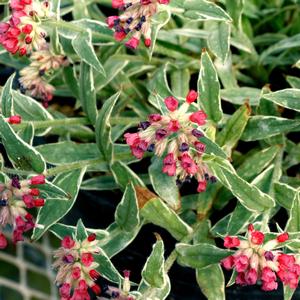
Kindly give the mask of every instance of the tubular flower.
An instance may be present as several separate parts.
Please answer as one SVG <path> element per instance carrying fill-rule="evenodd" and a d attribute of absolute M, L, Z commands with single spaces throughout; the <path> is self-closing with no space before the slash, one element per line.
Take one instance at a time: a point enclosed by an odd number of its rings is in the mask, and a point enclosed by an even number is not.
<path fill-rule="evenodd" d="M 248 240 L 237 238 L 239 237 L 227 236 L 224 240 L 224 246 L 227 248 L 237 248 L 238 250 L 232 255 L 227 257 L 220 262 L 226 270 L 235 269 L 237 273 L 236 284 L 243 285 L 255 285 L 259 279 L 262 283 L 262 290 L 269 291 L 277 289 L 278 285 L 277 278 L 281 280 L 283 284 L 288 286 L 293 289 L 297 288 L 300 275 L 300 263 L 293 254 L 285 254 L 278 250 L 273 250 L 276 248 L 282 243 L 288 240 L 288 234 L 286 233 L 279 234 L 276 239 L 264 243 L 265 235 L 261 232 L 255 230 L 251 223 L 248 228 Z"/>
<path fill-rule="evenodd" d="M 99 265 L 94 260 L 94 254 L 99 253 L 100 249 L 98 246 L 98 242 L 95 235 L 92 234 L 82 241 L 76 240 L 69 236 L 64 237 L 61 243 L 61 247 L 54 253 L 55 260 L 53 266 L 57 271 L 56 283 L 61 287 L 59 289 L 61 300 L 91 300 L 87 289 L 90 288 L 98 295 L 101 291 L 100 287 L 94 283 L 101 275 L 95 270 Z"/>
<path fill-rule="evenodd" d="M 37 175 L 28 180 L 21 180 L 16 176 L 11 179 L 8 183 L 0 183 L 0 230 L 9 224 L 13 229 L 13 235 L 12 239 L 14 243 L 23 240 L 23 233 L 32 229 L 35 225 L 32 215 L 28 213 L 26 209 L 29 209 L 35 207 L 40 207 L 44 205 L 45 201 L 44 199 L 39 197 L 39 190 L 33 186 L 43 184 L 46 178 L 42 175 Z M 7 242 L 5 237 L 0 231 L 0 249 L 7 247 Z"/>
<path fill-rule="evenodd" d="M 170 0 L 112 0 L 112 6 L 121 10 L 125 10 L 123 14 L 119 16 L 112 16 L 108 17 L 107 22 L 109 28 L 113 28 L 115 32 L 114 36 L 117 41 L 122 41 L 129 34 L 131 35 L 130 39 L 124 44 L 129 48 L 136 49 L 140 42 L 141 37 L 144 36 L 144 43 L 146 47 L 151 47 L 151 18 L 156 14 L 159 4 L 168 4 Z"/>
<path fill-rule="evenodd" d="M 10 118 L 6 118 L 6 121 L 11 124 L 20 124 L 22 121 L 22 119 L 20 115 L 14 115 L 12 116 L 8 117 Z"/>
<path fill-rule="evenodd" d="M 48 1 L 41 2 L 38 0 L 10 0 L 10 6 L 12 14 L 8 22 L 4 22 L 0 23 L 0 44 L 9 52 L 13 54 L 19 53 L 20 56 L 26 55 L 34 49 L 40 49 L 45 42 L 46 33 L 40 26 L 42 19 L 50 16 L 50 5 Z"/>
<path fill-rule="evenodd" d="M 207 166 L 202 159 L 202 155 L 205 151 L 206 145 L 198 140 L 205 135 L 199 129 L 200 123 L 202 127 L 206 122 L 206 115 L 202 110 L 188 114 L 188 109 L 190 104 L 197 99 L 198 95 L 195 91 L 191 91 L 187 96 L 186 101 L 179 109 L 179 101 L 171 96 L 166 98 L 164 102 L 169 112 L 165 115 L 153 114 L 149 115 L 148 120 L 140 123 L 140 131 L 136 133 L 126 133 L 124 136 L 128 145 L 130 146 L 132 154 L 140 160 L 146 151 L 154 152 L 158 157 L 163 157 L 163 163 L 162 172 L 170 176 L 177 176 L 177 183 L 180 184 L 185 181 L 190 181 L 191 177 L 195 177 L 198 182 L 197 192 L 201 192 L 206 191 L 207 181 L 215 182 L 216 178 L 211 176 Z"/>
<path fill-rule="evenodd" d="M 30 65 L 24 68 L 20 72 L 20 77 L 19 81 L 21 86 L 21 91 L 26 92 L 30 95 L 34 97 L 42 100 L 45 107 L 48 107 L 48 102 L 52 100 L 55 88 L 47 82 L 47 75 L 49 75 L 54 71 L 64 66 L 67 66 L 69 63 L 66 57 L 62 55 L 55 55 L 51 53 L 47 44 L 45 44 L 41 50 L 33 53 L 30 57 L 31 61 Z"/>

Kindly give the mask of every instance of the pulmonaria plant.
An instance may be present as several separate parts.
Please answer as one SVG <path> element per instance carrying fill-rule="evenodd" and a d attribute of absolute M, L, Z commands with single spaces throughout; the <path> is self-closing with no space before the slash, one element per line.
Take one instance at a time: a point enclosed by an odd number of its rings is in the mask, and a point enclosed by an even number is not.
<path fill-rule="evenodd" d="M 271 291 L 277 289 L 278 285 L 277 278 L 281 280 L 283 284 L 293 289 L 297 288 L 300 274 L 300 260 L 294 254 L 284 254 L 281 250 L 277 250 L 280 246 L 281 243 L 285 242 L 289 239 L 289 235 L 286 233 L 279 234 L 276 239 L 264 242 L 265 236 L 261 231 L 256 231 L 251 223 L 248 228 L 248 239 L 246 240 L 233 236 L 227 236 L 224 240 L 224 246 L 227 248 L 236 248 L 238 249 L 235 254 L 222 260 L 221 264 L 226 270 L 234 269 L 237 273 L 236 284 L 244 286 L 245 285 L 255 285 L 259 279 L 262 283 L 262 290 L 267 291 Z"/>
<path fill-rule="evenodd" d="M 49 44 L 44 44 L 40 51 L 35 52 L 34 51 L 30 57 L 31 62 L 30 65 L 24 68 L 20 72 L 20 76 L 19 80 L 21 87 L 21 91 L 30 95 L 34 97 L 42 100 L 44 106 L 48 108 L 48 104 L 52 99 L 55 88 L 47 82 L 47 76 L 49 77 L 53 72 L 69 64 L 67 57 L 63 55 L 54 55 L 49 49 Z"/>
<path fill-rule="evenodd" d="M 0 44 L 9 52 L 13 54 L 19 53 L 20 56 L 25 55 L 35 49 L 39 49 L 45 44 L 46 31 L 41 26 L 41 20 L 50 16 L 50 5 L 48 1 L 41 2 L 38 0 L 10 0 L 11 16 L 9 21 L 0 23 Z"/>
<path fill-rule="evenodd" d="M 197 192 L 202 192 L 206 190 L 208 180 L 214 184 L 216 178 L 211 175 L 207 166 L 202 159 L 202 155 L 205 151 L 206 145 L 200 141 L 204 135 L 201 130 L 206 123 L 207 115 L 201 110 L 192 113 L 188 113 L 189 105 L 198 98 L 197 92 L 191 90 L 186 97 L 186 102 L 179 107 L 179 101 L 172 96 L 166 98 L 164 102 L 169 112 L 166 115 L 154 114 L 149 115 L 148 120 L 140 123 L 140 131 L 136 133 L 127 133 L 124 135 L 126 142 L 130 147 L 132 153 L 136 158 L 141 159 L 146 151 L 153 152 L 159 157 L 164 156 L 162 172 L 170 176 L 176 176 L 178 185 L 186 181 L 190 181 L 193 176 L 198 182 Z"/>
<path fill-rule="evenodd" d="M 143 35 L 144 39 L 144 43 L 146 47 L 151 47 L 151 19 L 157 12 L 159 4 L 169 4 L 169 0 L 112 0 L 112 6 L 119 9 L 125 11 L 119 16 L 112 16 L 108 17 L 107 21 L 109 28 L 113 28 L 115 32 L 114 36 L 117 41 L 121 41 L 127 37 L 127 35 L 131 35 L 130 39 L 124 44 L 129 48 L 135 49 L 139 46 L 140 40 Z"/>
<path fill-rule="evenodd" d="M 44 205 L 45 201 L 44 199 L 39 197 L 40 191 L 34 186 L 40 185 L 45 183 L 45 177 L 42 175 L 38 175 L 26 180 L 21 180 L 16 176 L 6 183 L 0 183 L 0 229 L 3 230 L 7 225 L 11 225 L 13 230 L 13 238 L 12 236 L 13 243 L 23 240 L 23 233 L 32 229 L 35 225 L 32 215 L 27 212 L 27 210 L 36 207 L 40 207 Z M 3 233 L 0 232 L 0 249 L 6 248 L 7 244 L 7 241 Z"/>
<path fill-rule="evenodd" d="M 101 290 L 99 286 L 95 282 L 101 275 L 95 270 L 99 265 L 94 260 L 94 254 L 99 253 L 100 249 L 98 246 L 98 242 L 95 234 L 91 234 L 85 240 L 76 240 L 69 236 L 64 237 L 61 243 L 61 247 L 54 253 L 55 260 L 53 266 L 57 271 L 56 282 L 60 287 L 59 289 L 61 300 L 91 300 L 88 292 L 88 288 L 91 288 L 95 294 L 99 294 Z"/>

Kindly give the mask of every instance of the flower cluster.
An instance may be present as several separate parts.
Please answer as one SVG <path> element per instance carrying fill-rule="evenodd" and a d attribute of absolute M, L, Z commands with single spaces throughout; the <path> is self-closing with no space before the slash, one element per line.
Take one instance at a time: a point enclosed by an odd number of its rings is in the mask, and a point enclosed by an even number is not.
<path fill-rule="evenodd" d="M 248 228 L 248 240 L 242 240 L 237 237 L 227 236 L 224 240 L 224 246 L 227 248 L 238 248 L 234 255 L 224 258 L 221 263 L 225 269 L 229 270 L 234 268 L 237 272 L 236 283 L 240 285 L 254 285 L 260 279 L 262 283 L 262 290 L 267 291 L 271 291 L 277 289 L 278 285 L 277 278 L 281 280 L 283 284 L 288 286 L 293 289 L 297 288 L 300 274 L 300 262 L 293 254 L 285 254 L 279 250 L 274 250 L 274 248 L 278 248 L 279 244 L 286 241 L 290 238 L 287 233 L 278 234 L 277 238 L 264 243 L 265 235 L 261 232 L 255 230 L 251 223 Z"/>
<path fill-rule="evenodd" d="M 47 75 L 49 76 L 53 71 L 57 70 L 62 67 L 66 66 L 70 63 L 65 56 L 61 55 L 56 55 L 52 54 L 47 44 L 44 44 L 41 50 L 33 53 L 30 57 L 31 62 L 30 65 L 24 68 L 20 72 L 20 77 L 19 81 L 21 86 L 21 91 L 25 93 L 26 92 L 35 98 L 42 99 L 44 107 L 48 107 L 48 102 L 52 100 L 55 88 L 47 82 Z"/>
<path fill-rule="evenodd" d="M 20 56 L 26 55 L 27 53 L 31 52 L 33 48 L 38 50 L 45 42 L 46 32 L 40 27 L 41 19 L 49 16 L 50 12 L 50 6 L 48 1 L 41 2 L 38 0 L 11 0 L 10 3 L 12 14 L 8 22 L 4 22 L 0 23 L 0 44 L 8 51 L 13 54 L 19 53 Z"/>
<path fill-rule="evenodd" d="M 58 271 L 56 279 L 56 283 L 61 287 L 59 289 L 61 300 L 91 300 L 88 292 L 88 288 L 91 288 L 96 294 L 100 294 L 101 290 L 99 286 L 93 282 L 101 276 L 96 270 L 99 264 L 94 261 L 94 254 L 99 253 L 100 249 L 97 245 L 96 234 L 92 234 L 82 241 L 78 241 L 69 236 L 64 237 L 61 243 L 61 247 L 54 253 L 55 261 L 53 265 Z"/>
<path fill-rule="evenodd" d="M 123 14 L 119 16 L 112 16 L 108 17 L 107 22 L 109 27 L 115 30 L 114 36 L 117 41 L 121 41 L 126 38 L 127 34 L 131 34 L 130 39 L 124 44 L 128 47 L 132 49 L 136 49 L 140 42 L 141 37 L 144 36 L 144 43 L 146 47 L 151 47 L 151 19 L 154 14 L 156 14 L 159 4 L 168 4 L 170 0 L 112 0 L 112 6 L 119 9 L 124 10 Z"/>
<path fill-rule="evenodd" d="M 99 300 L 105 300 L 109 299 L 122 300 L 133 300 L 136 298 L 134 297 L 129 295 L 130 290 L 131 286 L 129 276 L 130 278 L 130 271 L 126 270 L 122 273 L 124 273 L 124 280 L 122 289 L 116 288 L 118 287 L 108 286 L 106 285 L 102 287 L 102 290 L 101 297 L 96 298 Z"/>
<path fill-rule="evenodd" d="M 11 225 L 13 229 L 13 242 L 15 243 L 23 240 L 23 233 L 32 229 L 35 225 L 32 215 L 27 212 L 26 208 L 40 207 L 44 205 L 45 200 L 43 198 L 39 198 L 39 190 L 32 186 L 43 184 L 45 183 L 45 177 L 42 175 L 37 175 L 28 180 L 21 180 L 16 176 L 11 179 L 8 183 L 0 183 L 0 229 L 6 227 L 6 225 Z M 0 231 L 0 249 L 7 247 L 7 242 L 5 237 Z"/>
<path fill-rule="evenodd" d="M 211 176 L 207 166 L 202 159 L 202 155 L 205 151 L 206 145 L 198 140 L 205 135 L 198 127 L 205 125 L 207 116 L 202 110 L 197 111 L 192 113 L 188 113 L 189 105 L 195 101 L 198 97 L 197 92 L 191 90 L 186 97 L 186 102 L 179 108 L 179 104 L 178 100 L 171 96 L 166 98 L 164 102 L 169 112 L 165 115 L 155 114 L 150 114 L 148 120 L 140 123 L 140 131 L 136 133 L 126 133 L 124 136 L 128 145 L 130 146 L 132 154 L 140 160 L 146 151 L 155 152 L 156 155 L 160 157 L 167 153 L 164 157 L 162 172 L 170 176 L 177 176 L 177 183 L 180 184 L 185 181 L 190 181 L 193 176 L 197 179 L 198 183 L 197 192 L 205 192 L 208 181 L 215 182 L 216 178 Z"/>

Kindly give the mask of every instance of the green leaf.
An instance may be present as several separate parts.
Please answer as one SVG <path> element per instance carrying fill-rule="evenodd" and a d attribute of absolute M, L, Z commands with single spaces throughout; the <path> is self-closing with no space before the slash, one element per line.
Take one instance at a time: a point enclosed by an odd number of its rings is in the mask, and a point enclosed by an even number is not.
<path fill-rule="evenodd" d="M 300 112 L 300 89 L 286 89 L 275 92 L 262 95 L 264 99 L 271 101 L 276 104 L 287 108 L 295 110 Z"/>
<path fill-rule="evenodd" d="M 238 142 L 247 124 L 251 111 L 251 110 L 248 104 L 245 104 L 239 108 L 231 117 L 227 122 L 225 126 L 219 134 L 218 133 L 217 139 L 217 143 L 224 148 L 229 157 L 230 155 L 231 157 L 231 152 Z"/>
<path fill-rule="evenodd" d="M 243 205 L 249 210 L 255 212 L 261 212 L 269 208 L 271 208 L 275 205 L 274 201 L 271 197 L 266 194 L 262 193 L 258 188 L 250 184 L 237 175 L 235 171 L 227 161 L 216 157 L 212 160 L 206 161 L 206 162 L 213 173 L 220 181 L 224 186 L 230 190 L 241 203 Z"/>
<path fill-rule="evenodd" d="M 79 85 L 77 76 L 75 68 L 71 67 L 72 66 L 68 66 L 63 68 L 63 76 L 64 80 L 68 86 L 68 87 L 70 91 L 76 99 L 79 99 L 80 97 Z"/>
<path fill-rule="evenodd" d="M 89 65 L 99 72 L 105 74 L 104 68 L 98 59 L 94 50 L 91 39 L 91 30 L 87 28 L 87 31 L 78 33 L 74 39 L 72 39 L 72 45 L 75 51 L 80 58 Z"/>
<path fill-rule="evenodd" d="M 185 7 L 186 11 L 184 14 L 186 17 L 198 20 L 210 20 L 231 21 L 230 17 L 223 9 L 212 2 L 203 0 L 187 0 L 184 4 L 184 9 Z"/>
<path fill-rule="evenodd" d="M 292 298 L 296 290 L 297 289 L 291 289 L 289 286 L 285 285 L 283 287 L 284 296 L 284 300 L 292 300 Z"/>
<path fill-rule="evenodd" d="M 63 201 L 60 199 L 48 199 L 43 207 L 39 210 L 36 221 L 40 226 L 35 227 L 33 232 L 32 239 L 38 240 L 50 227 L 58 221 L 70 211 L 76 200 L 79 190 L 80 185 L 85 172 L 85 168 L 81 170 L 77 170 L 66 173 L 60 174 L 54 179 L 53 184 L 61 188 L 70 195 L 70 200 Z"/>
<path fill-rule="evenodd" d="M 99 264 L 98 268 L 97 266 L 97 270 L 101 275 L 101 276 L 110 281 L 116 283 L 121 284 L 122 280 L 122 277 L 112 263 L 109 258 L 103 250 L 100 250 L 100 252 L 94 255 L 95 262 Z"/>
<path fill-rule="evenodd" d="M 274 197 L 277 203 L 281 206 L 289 210 L 291 209 L 295 198 L 297 193 L 297 190 L 290 186 L 286 184 L 279 182 L 275 182 L 274 185 Z"/>
<path fill-rule="evenodd" d="M 261 90 L 256 88 L 246 87 L 243 87 L 239 88 L 232 88 L 222 89 L 221 92 L 221 98 L 233 104 L 241 105 L 245 103 L 246 100 L 248 100 L 250 106 L 255 106 L 259 105 L 260 100 L 261 96 Z"/>
<path fill-rule="evenodd" d="M 157 13 L 151 21 L 152 21 L 151 30 L 152 28 L 151 39 L 151 45 L 149 51 L 149 57 L 151 58 L 153 54 L 155 47 L 158 34 L 161 28 L 163 28 L 169 21 L 171 17 L 171 13 L 167 6 L 166 10 L 161 11 Z"/>
<path fill-rule="evenodd" d="M 288 83 L 289 83 L 291 87 L 296 89 L 300 89 L 300 78 L 293 76 L 286 76 L 286 79 Z"/>
<path fill-rule="evenodd" d="M 97 92 L 98 92 L 103 88 L 107 86 L 128 64 L 129 60 L 127 60 L 121 59 L 116 56 L 112 56 L 107 59 L 104 64 L 104 68 L 106 76 L 100 73 L 99 73 L 95 76 L 94 83 L 96 91 Z"/>
<path fill-rule="evenodd" d="M 114 221 L 107 229 L 108 234 L 106 238 L 100 240 L 100 245 L 101 247 L 109 257 L 112 257 L 124 249 L 134 240 L 138 233 L 141 227 L 141 224 L 133 230 L 129 232 L 130 231 L 126 231 L 122 230 Z"/>
<path fill-rule="evenodd" d="M 169 294 L 171 290 L 171 285 L 169 277 L 165 272 L 164 277 L 165 283 L 161 288 L 157 288 L 147 285 L 144 280 L 142 280 L 140 286 L 139 284 L 138 292 L 142 295 L 137 298 L 137 300 L 152 299 L 154 299 L 165 300 Z"/>
<path fill-rule="evenodd" d="M 32 146 L 33 141 L 35 132 L 33 125 L 31 122 L 30 122 L 25 125 L 27 126 L 17 132 L 18 135 L 23 141 Z"/>
<path fill-rule="evenodd" d="M 137 200 L 136 193 L 134 187 L 132 183 L 129 183 L 126 188 L 121 201 L 117 207 L 115 214 L 115 220 L 117 224 L 122 230 L 130 232 L 138 226 L 140 222 L 138 205 Z"/>
<path fill-rule="evenodd" d="M 5 121 L 2 115 L 0 115 L 0 135 L 1 141 L 5 149 L 10 160 L 17 169 L 26 170 L 31 170 L 37 173 L 43 173 L 46 167 L 46 165 L 42 155 L 31 146 L 23 141 L 13 130 L 9 124 Z"/>
<path fill-rule="evenodd" d="M 206 138 L 205 136 L 200 138 L 201 142 L 205 144 L 206 146 L 205 154 L 213 155 L 221 157 L 225 159 L 228 157 L 227 155 L 220 146 L 207 137 Z"/>
<path fill-rule="evenodd" d="M 24 95 L 17 91 L 12 91 L 13 100 L 14 106 L 14 113 L 22 116 L 22 120 L 27 121 L 41 121 L 52 120 L 53 118 L 52 116 L 40 103 L 28 96 Z M 46 129 L 36 129 L 35 131 L 35 135 L 44 135 L 49 132 L 50 129 L 51 131 L 51 127 L 50 127 Z"/>
<path fill-rule="evenodd" d="M 120 189 L 125 189 L 128 184 L 128 183 L 132 183 L 135 186 L 145 186 L 143 182 L 136 173 L 134 173 L 125 163 L 121 162 L 123 161 L 115 160 L 111 166 L 111 170 L 115 179 L 116 183 L 122 188 Z"/>
<path fill-rule="evenodd" d="M 290 216 L 287 223 L 286 228 L 286 232 L 299 232 L 300 230 L 300 192 L 298 191 L 294 198 L 289 214 L 290 212 Z"/>
<path fill-rule="evenodd" d="M 106 100 L 101 109 L 98 115 L 97 121 L 96 124 L 96 141 L 99 149 L 101 153 L 104 157 L 108 163 L 111 163 L 113 159 L 113 145 L 111 135 L 111 126 L 109 120 L 111 116 L 114 107 L 119 97 L 120 93 L 121 92 L 119 92 L 110 97 L 108 100 Z"/>
<path fill-rule="evenodd" d="M 68 200 L 70 197 L 68 193 L 67 193 L 61 188 L 51 182 L 47 180 L 46 180 L 45 184 L 36 186 L 36 188 L 38 188 L 43 199 L 44 198 L 51 198 Z"/>
<path fill-rule="evenodd" d="M 222 119 L 223 114 L 221 106 L 220 89 L 220 85 L 218 79 L 217 73 L 208 53 L 206 51 L 202 52 L 200 70 L 198 82 L 198 91 L 201 96 L 199 101 L 199 105 L 205 112 L 208 116 L 208 119 L 213 121 L 216 123 Z"/>
<path fill-rule="evenodd" d="M 207 40 L 208 46 L 210 50 L 217 57 L 218 57 L 224 64 L 228 56 L 230 44 L 230 24 L 220 21 L 210 21 L 205 23 L 205 27 L 210 33 Z"/>
<path fill-rule="evenodd" d="M 178 240 L 180 240 L 189 234 L 194 230 L 190 227 L 172 210 L 158 198 L 154 198 L 149 200 L 140 211 L 141 215 L 147 220 L 155 224 L 168 230 L 170 234 Z"/>
<path fill-rule="evenodd" d="M 11 75 L 3 87 L 0 100 L 1 102 L 1 109 L 2 113 L 5 117 L 9 117 L 13 115 L 14 115 L 14 111 L 12 93 L 12 85 L 15 77 L 15 73 Z"/>
<path fill-rule="evenodd" d="M 82 107 L 84 111 L 93 124 L 97 123 L 96 122 L 98 112 L 97 111 L 97 102 L 95 89 L 94 82 L 93 71 L 92 67 L 83 61 L 82 61 L 80 65 L 79 91 L 80 99 Z"/>
<path fill-rule="evenodd" d="M 176 184 L 176 176 L 169 176 L 162 172 L 163 162 L 162 158 L 154 158 L 150 167 L 149 168 L 149 174 L 151 183 L 155 192 L 171 207 L 175 210 L 180 207 L 180 197 L 178 188 Z"/>
<path fill-rule="evenodd" d="M 234 26 L 236 26 L 236 28 L 241 28 L 242 12 L 243 12 L 244 0 L 237 0 L 233 1 L 231 0 L 227 0 L 225 1 L 226 5 L 226 10 L 229 14 L 232 17 Z"/>
<path fill-rule="evenodd" d="M 290 131 L 297 131 L 300 127 L 300 121 L 296 120 L 291 120 L 283 118 L 268 116 L 252 116 L 249 120 L 247 125 L 241 138 L 244 141 L 251 141 L 260 140 L 276 135 L 280 133 L 286 133 Z"/>
<path fill-rule="evenodd" d="M 225 281 L 222 269 L 220 265 L 218 264 L 213 264 L 215 265 L 211 265 L 204 268 L 198 269 L 196 271 L 196 279 L 198 284 L 201 289 L 202 293 L 206 296 L 208 300 L 225 300 Z"/>
<path fill-rule="evenodd" d="M 80 241 L 84 241 L 88 236 L 88 234 L 83 223 L 81 219 L 79 219 L 76 226 L 76 233 L 75 231 L 76 240 Z"/>
<path fill-rule="evenodd" d="M 204 243 L 200 243 L 195 245 L 190 245 L 182 243 L 178 243 L 176 246 L 176 250 L 178 254 L 178 261 L 181 265 L 190 267 L 195 268 L 202 268 L 219 263 L 224 258 L 234 253 L 234 252 L 229 250 L 221 249 L 213 245 Z"/>
<path fill-rule="evenodd" d="M 142 277 L 146 283 L 147 284 L 152 287 L 158 288 L 162 288 L 165 284 L 164 257 L 164 245 L 162 240 L 158 240 L 153 246 L 152 252 L 149 257 L 148 257 L 146 262 L 142 271 Z"/>

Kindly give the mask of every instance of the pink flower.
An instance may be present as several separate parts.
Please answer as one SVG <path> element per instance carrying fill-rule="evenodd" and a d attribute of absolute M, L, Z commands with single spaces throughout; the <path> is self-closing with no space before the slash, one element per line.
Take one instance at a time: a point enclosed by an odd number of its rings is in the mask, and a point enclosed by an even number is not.
<path fill-rule="evenodd" d="M 248 286 L 249 285 L 253 285 L 257 282 L 258 276 L 257 271 L 254 269 L 252 268 L 246 272 L 245 275 L 245 280 Z"/>
<path fill-rule="evenodd" d="M 197 192 L 204 192 L 206 190 L 207 184 L 206 180 L 203 180 L 198 182 Z"/>
<path fill-rule="evenodd" d="M 248 256 L 244 255 L 240 255 L 235 257 L 235 267 L 238 273 L 239 272 L 243 272 L 248 268 L 249 264 L 249 260 Z"/>
<path fill-rule="evenodd" d="M 7 241 L 5 236 L 0 232 L 0 249 L 3 249 L 7 247 Z"/>
<path fill-rule="evenodd" d="M 229 248 L 234 248 L 239 246 L 240 244 L 240 239 L 239 241 L 238 237 L 232 236 L 226 236 L 224 239 L 224 247 Z"/>
<path fill-rule="evenodd" d="M 35 176 L 31 178 L 30 179 L 30 184 L 34 185 L 38 185 L 46 183 L 45 182 L 45 176 L 43 175 L 38 175 L 36 176 Z"/>
<path fill-rule="evenodd" d="M 63 298 L 67 298 L 68 300 L 71 292 L 71 288 L 70 284 L 66 283 L 64 283 L 60 288 L 59 290 L 60 294 L 60 296 Z"/>
<path fill-rule="evenodd" d="M 180 162 L 181 160 L 181 165 L 182 167 L 188 174 L 193 175 L 197 173 L 198 169 L 197 165 L 195 163 L 191 157 L 187 153 L 183 153 L 179 158 Z"/>
<path fill-rule="evenodd" d="M 150 38 L 148 38 L 144 40 L 144 44 L 148 49 L 150 47 L 152 42 Z"/>
<path fill-rule="evenodd" d="M 69 236 L 65 236 L 62 241 L 61 244 L 62 247 L 66 249 L 72 249 L 75 245 L 75 241 Z"/>
<path fill-rule="evenodd" d="M 83 253 L 81 256 L 81 261 L 84 265 L 88 267 L 93 263 L 94 259 L 92 254 L 90 253 Z"/>
<path fill-rule="evenodd" d="M 75 267 L 72 269 L 72 273 L 71 275 L 74 280 L 76 280 L 80 278 L 81 274 L 81 269 L 79 267 Z"/>
<path fill-rule="evenodd" d="M 261 277 L 262 281 L 267 282 L 271 282 L 276 280 L 276 275 L 274 271 L 273 271 L 268 267 L 264 267 L 262 271 L 262 273 Z"/>
<path fill-rule="evenodd" d="M 277 241 L 280 243 L 282 243 L 288 240 L 289 238 L 289 237 L 288 233 L 283 233 L 278 236 L 277 237 Z"/>
<path fill-rule="evenodd" d="M 180 124 L 179 124 L 178 120 L 171 120 L 168 125 L 168 130 L 173 132 L 177 132 L 180 128 Z"/>
<path fill-rule="evenodd" d="M 135 37 L 132 37 L 130 40 L 125 43 L 125 46 L 128 48 L 135 50 L 138 46 L 140 42 L 140 40 Z"/>
<path fill-rule="evenodd" d="M 189 104 L 193 103 L 198 97 L 198 93 L 196 91 L 192 90 L 191 89 L 186 97 L 186 102 Z"/>
<path fill-rule="evenodd" d="M 161 4 L 166 4 L 164 5 L 169 4 L 170 0 L 159 0 L 157 1 Z"/>
<path fill-rule="evenodd" d="M 125 31 L 118 31 L 117 33 L 117 30 L 114 34 L 114 37 L 116 41 L 123 41 L 121 40 L 125 39 L 126 35 Z"/>
<path fill-rule="evenodd" d="M 3 34 L 7 32 L 10 27 L 10 25 L 8 23 L 2 22 L 0 24 L 0 34 Z"/>
<path fill-rule="evenodd" d="M 130 134 L 132 133 L 126 133 L 124 136 L 126 140 L 126 143 L 130 146 L 132 146 L 139 142 L 140 138 L 139 139 L 139 134 L 137 133 Z"/>
<path fill-rule="evenodd" d="M 222 266 L 226 269 L 229 270 L 233 268 L 234 266 L 234 258 L 233 256 L 229 256 L 227 257 L 222 260 L 221 261 Z"/>
<path fill-rule="evenodd" d="M 139 159 L 141 159 L 143 156 L 148 147 L 148 143 L 146 141 L 140 140 L 137 143 L 131 146 L 131 151 L 134 156 Z"/>
<path fill-rule="evenodd" d="M 93 269 L 90 271 L 89 272 L 90 277 L 94 280 L 96 280 L 100 277 L 100 273 L 97 272 L 97 271 Z"/>
<path fill-rule="evenodd" d="M 112 7 L 115 8 L 119 8 L 125 5 L 124 0 L 112 0 Z"/>
<path fill-rule="evenodd" d="M 245 284 L 246 286 L 245 274 L 244 272 L 240 272 L 237 274 L 236 281 L 235 279 L 236 284 L 244 286 Z"/>
<path fill-rule="evenodd" d="M 170 153 L 164 158 L 163 163 L 163 167 L 162 172 L 167 174 L 169 176 L 174 176 L 176 173 L 176 162 L 174 158 L 174 154 L 172 153 Z"/>
<path fill-rule="evenodd" d="M 22 120 L 21 116 L 15 115 L 17 116 L 12 116 L 8 118 L 8 123 L 13 124 L 19 124 L 23 121 Z"/>
<path fill-rule="evenodd" d="M 150 119 L 148 120 L 152 123 L 155 122 L 159 122 L 162 118 L 160 114 L 150 114 L 148 118 Z"/>
<path fill-rule="evenodd" d="M 266 291 L 270 291 L 275 290 L 278 288 L 278 283 L 276 281 L 272 281 L 268 282 L 263 281 L 262 290 Z"/>
<path fill-rule="evenodd" d="M 204 125 L 205 124 L 206 124 L 207 115 L 201 110 L 198 111 L 193 113 L 192 113 L 189 118 L 191 122 L 197 123 L 200 126 Z"/>
<path fill-rule="evenodd" d="M 172 112 L 176 110 L 177 109 L 179 104 L 178 100 L 173 97 L 174 96 L 170 96 L 166 98 L 165 99 L 164 101 L 166 106 L 168 110 Z"/>
<path fill-rule="evenodd" d="M 108 23 L 109 28 L 113 28 L 116 20 L 120 19 L 119 18 L 118 16 L 110 16 L 106 19 L 107 25 Z"/>
<path fill-rule="evenodd" d="M 206 149 L 206 145 L 203 143 L 196 141 L 194 144 L 197 151 L 201 152 L 199 153 L 204 153 Z"/>
<path fill-rule="evenodd" d="M 264 241 L 264 234 L 262 232 L 258 231 L 254 231 L 252 232 L 251 233 L 251 242 L 256 245 L 261 245 Z"/>

